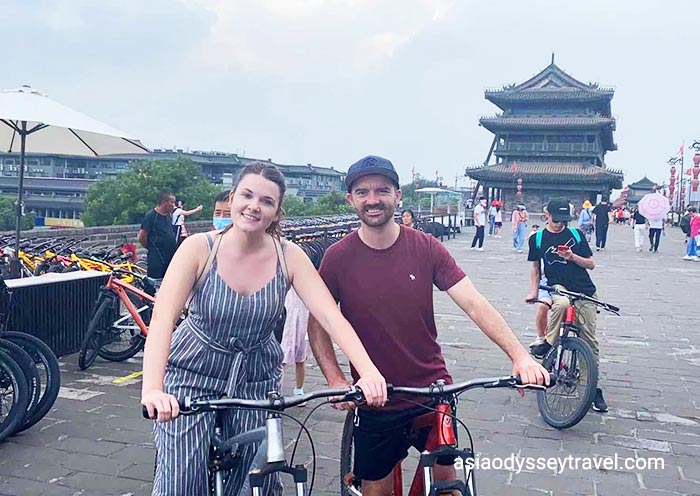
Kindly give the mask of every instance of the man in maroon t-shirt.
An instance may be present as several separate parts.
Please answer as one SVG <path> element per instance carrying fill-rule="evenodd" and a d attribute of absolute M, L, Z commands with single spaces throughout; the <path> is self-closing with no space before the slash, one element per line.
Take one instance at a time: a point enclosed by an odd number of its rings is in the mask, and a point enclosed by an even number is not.
<path fill-rule="evenodd" d="M 501 316 L 476 289 L 442 244 L 429 235 L 400 226 L 392 220 L 401 197 L 398 176 L 391 162 L 380 157 L 368 156 L 351 166 L 346 177 L 347 199 L 354 207 L 361 221 L 361 228 L 329 248 L 321 264 L 320 273 L 344 315 L 356 331 L 371 358 L 388 383 L 405 386 L 427 386 L 440 379 L 451 382 L 437 338 L 433 306 L 433 285 L 444 291 L 462 308 L 487 336 L 503 349 L 513 362 L 513 374 L 521 376 L 524 383 L 544 383 L 547 373 L 525 350 Z M 412 419 L 425 411 L 409 404 L 390 402 L 380 410 L 360 409 L 356 423 L 354 472 L 362 481 L 363 495 L 391 495 L 394 464 L 407 456 L 410 445 L 407 434 Z M 349 385 L 337 362 L 331 341 L 316 320 L 310 317 L 309 338 L 313 352 L 330 386 L 341 388 Z M 454 468 L 436 465 L 434 473 L 436 480 L 454 479 Z M 428 432 L 421 435 L 416 447 L 422 451 Z"/>

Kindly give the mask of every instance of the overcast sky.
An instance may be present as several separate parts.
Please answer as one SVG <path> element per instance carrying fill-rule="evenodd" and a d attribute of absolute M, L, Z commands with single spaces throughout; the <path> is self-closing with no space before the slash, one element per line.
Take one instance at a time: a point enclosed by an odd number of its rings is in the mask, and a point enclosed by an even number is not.
<path fill-rule="evenodd" d="M 700 136 L 700 0 L 485 0 L 481 1 L 417 0 L 1 0 L 4 54 L 0 78 L 2 90 L 29 84 L 58 101 L 138 137 L 148 146 L 234 152 L 287 164 L 311 163 L 343 170 L 366 154 L 382 155 L 394 162 L 404 183 L 410 180 L 411 169 L 433 179 L 436 169 L 450 186 L 466 167 L 484 162 L 493 135 L 477 125 L 479 117 L 499 110 L 484 99 L 484 89 L 525 81 L 548 65 L 554 51 L 557 65 L 579 80 L 616 88 L 612 109 L 618 123 L 615 138 L 620 150 L 607 154 L 607 167 L 624 170 L 626 184 L 645 176 L 660 182 L 668 179 L 667 160 L 686 142 L 686 167 L 692 164 L 687 146 Z"/>

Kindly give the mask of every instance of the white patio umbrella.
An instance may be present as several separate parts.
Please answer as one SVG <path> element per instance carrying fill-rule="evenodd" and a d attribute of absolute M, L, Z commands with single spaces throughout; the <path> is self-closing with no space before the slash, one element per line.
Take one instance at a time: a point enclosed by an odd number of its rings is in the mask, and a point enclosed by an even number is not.
<path fill-rule="evenodd" d="M 47 153 L 83 156 L 95 156 L 115 154 L 149 154 L 149 150 L 136 139 L 123 132 L 56 102 L 27 85 L 15 90 L 0 91 L 0 149 L 7 152 L 20 153 L 20 160 L 15 241 L 15 260 L 19 250 L 20 230 L 20 222 L 23 206 L 24 165 L 26 153 Z"/>

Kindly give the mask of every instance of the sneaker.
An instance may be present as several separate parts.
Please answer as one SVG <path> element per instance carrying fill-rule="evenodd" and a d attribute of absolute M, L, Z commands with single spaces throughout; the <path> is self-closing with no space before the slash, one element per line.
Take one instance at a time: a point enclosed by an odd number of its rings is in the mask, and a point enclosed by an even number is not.
<path fill-rule="evenodd" d="M 538 336 L 532 343 L 530 343 L 529 347 L 532 348 L 541 344 L 544 342 L 545 342 L 545 338 L 543 337 Z"/>
<path fill-rule="evenodd" d="M 653 250 L 653 249 L 651 246 L 649 249 L 649 252 L 652 252 Z"/>
<path fill-rule="evenodd" d="M 607 412 L 608 408 L 607 404 L 603 396 L 602 390 L 599 388 L 597 388 L 593 402 L 592 407 L 594 411 L 601 412 Z"/>
<path fill-rule="evenodd" d="M 535 358 L 542 359 L 546 354 L 552 347 L 546 340 L 540 344 L 531 348 L 530 351 Z"/>
<path fill-rule="evenodd" d="M 484 248 L 482 247 L 478 248 L 477 247 L 477 251 L 483 252 L 484 250 Z"/>
<path fill-rule="evenodd" d="M 476 250 L 476 247 L 473 247 L 473 246 L 469 249 L 473 251 L 474 250 Z"/>
<path fill-rule="evenodd" d="M 596 251 L 600 251 L 600 248 L 598 247 L 596 247 Z"/>
<path fill-rule="evenodd" d="M 303 396 L 304 394 L 303 386 L 302 388 L 297 388 L 295 387 L 293 391 L 293 396 Z M 306 402 L 304 402 L 297 406 L 302 407 L 306 406 Z"/>
<path fill-rule="evenodd" d="M 523 250 L 517 250 L 518 253 L 523 253 Z"/>
<path fill-rule="evenodd" d="M 691 260 L 694 258 L 688 255 L 686 255 L 681 258 L 684 260 Z"/>

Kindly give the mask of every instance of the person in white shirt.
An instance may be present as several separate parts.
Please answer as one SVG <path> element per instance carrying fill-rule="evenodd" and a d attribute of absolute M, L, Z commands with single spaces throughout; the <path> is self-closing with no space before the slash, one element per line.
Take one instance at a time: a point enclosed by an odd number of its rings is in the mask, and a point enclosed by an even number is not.
<path fill-rule="evenodd" d="M 649 251 L 656 253 L 658 250 L 660 240 L 664 226 L 665 222 L 663 218 L 659 219 L 647 219 L 647 223 L 649 227 L 649 236 L 650 246 Z"/>
<path fill-rule="evenodd" d="M 188 235 L 185 225 L 185 217 L 201 212 L 204 206 L 200 205 L 193 209 L 189 210 L 184 210 L 184 200 L 178 198 L 175 210 L 171 213 L 171 221 L 175 235 L 178 247 Z"/>
<path fill-rule="evenodd" d="M 472 250 L 476 249 L 479 251 L 484 251 L 483 247 L 485 226 L 486 222 L 487 204 L 485 197 L 479 197 L 479 202 L 474 209 L 473 216 L 476 228 L 476 233 L 473 239 L 471 247 Z M 478 241 L 478 249 L 476 247 Z"/>

